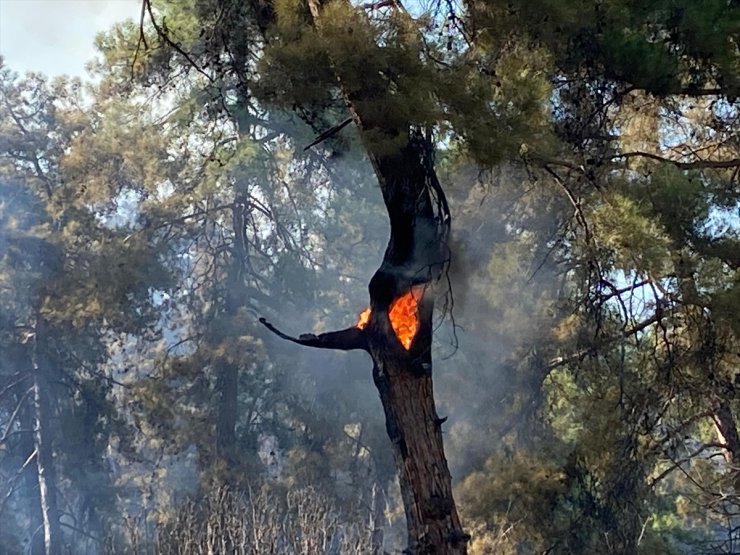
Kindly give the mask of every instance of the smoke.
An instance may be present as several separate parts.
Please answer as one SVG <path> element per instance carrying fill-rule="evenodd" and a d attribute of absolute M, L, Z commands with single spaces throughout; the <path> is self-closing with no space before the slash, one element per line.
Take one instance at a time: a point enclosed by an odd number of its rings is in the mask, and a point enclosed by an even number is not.
<path fill-rule="evenodd" d="M 540 186 L 534 187 L 523 169 L 510 166 L 501 166 L 486 173 L 471 167 L 458 168 L 445 177 L 453 218 L 451 283 L 453 287 L 454 311 L 437 333 L 437 355 L 435 365 L 435 388 L 441 416 L 448 416 L 445 446 L 454 481 L 458 481 L 482 466 L 491 455 L 504 447 L 503 437 L 524 422 L 526 410 L 519 411 L 539 386 L 530 369 L 531 352 L 548 327 L 544 323 L 553 308 L 557 294 L 554 276 L 555 261 L 542 246 L 558 234 L 557 219 Z"/>

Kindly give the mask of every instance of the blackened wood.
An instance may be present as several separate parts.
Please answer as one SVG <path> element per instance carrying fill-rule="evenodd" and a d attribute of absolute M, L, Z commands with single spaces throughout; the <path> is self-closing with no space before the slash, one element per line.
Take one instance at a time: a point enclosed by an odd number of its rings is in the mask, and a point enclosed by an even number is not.
<path fill-rule="evenodd" d="M 286 334 L 275 327 L 264 318 L 258 320 L 269 330 L 283 339 L 305 346 L 319 348 L 337 350 L 356 350 L 356 349 L 368 351 L 369 349 L 365 332 L 361 328 L 353 327 L 338 331 L 325 333 L 317 335 L 313 334 L 302 334 L 297 338 Z"/>
<path fill-rule="evenodd" d="M 464 532 L 453 500 L 450 474 L 443 448 L 441 421 L 436 413 L 432 384 L 432 327 L 433 295 L 429 291 L 421 302 L 418 331 L 408 351 L 396 337 L 389 320 L 388 312 L 394 300 L 419 285 L 432 285 L 442 277 L 449 263 L 448 237 L 450 217 L 444 193 L 435 173 L 432 141 L 410 122 L 381 110 L 365 109 L 380 105 L 394 87 L 373 75 L 366 82 L 347 85 L 341 71 L 330 57 L 339 87 L 351 116 L 356 125 L 379 184 L 390 221 L 390 236 L 382 263 L 369 283 L 371 314 L 365 329 L 358 333 L 347 330 L 317 336 L 305 335 L 296 339 L 281 333 L 262 319 L 263 324 L 283 338 L 303 345 L 322 348 L 364 348 L 365 340 L 374 363 L 373 375 L 385 411 L 387 432 L 392 443 L 407 520 L 408 542 L 407 554 L 416 555 L 465 555 L 468 537 Z M 306 0 L 318 35 L 323 33 L 322 9 L 324 0 Z"/>

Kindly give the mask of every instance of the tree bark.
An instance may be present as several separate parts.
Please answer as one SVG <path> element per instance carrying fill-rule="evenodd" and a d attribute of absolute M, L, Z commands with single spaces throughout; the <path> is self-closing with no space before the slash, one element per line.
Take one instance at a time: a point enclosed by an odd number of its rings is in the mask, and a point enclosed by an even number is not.
<path fill-rule="evenodd" d="M 29 555 L 43 555 L 45 550 L 43 533 L 39 533 L 43 530 L 43 516 L 41 510 L 41 505 L 38 498 L 39 487 L 37 463 L 34 459 L 34 464 L 27 465 L 23 472 L 23 477 L 25 496 L 29 501 L 27 505 L 30 525 L 28 536 L 30 540 Z M 22 460 L 27 460 L 30 456 L 36 457 L 36 443 L 33 431 L 36 423 L 36 414 L 33 402 L 28 402 L 22 413 L 21 427 L 29 431 L 21 434 L 19 440 L 19 448 L 22 455 Z"/>
<path fill-rule="evenodd" d="M 719 440 L 725 445 L 724 455 L 727 463 L 733 466 L 737 466 L 740 461 L 740 435 L 731 409 L 728 403 L 722 402 L 716 408 L 713 415 L 713 419 Z"/>
<path fill-rule="evenodd" d="M 46 324 L 42 316 L 38 314 L 33 349 L 33 377 L 34 439 L 35 444 L 40 505 L 43 523 L 45 555 L 62 555 L 62 538 L 57 501 L 56 478 L 53 459 L 53 446 L 51 429 L 49 423 L 49 376 L 50 368 L 47 356 L 43 349 L 46 336 Z"/>
<path fill-rule="evenodd" d="M 431 154 L 431 144 L 412 138 L 399 160 L 376 159 L 376 171 L 381 172 L 381 186 L 391 222 L 391 235 L 382 265 L 370 282 L 371 316 L 367 327 L 369 348 L 374 363 L 373 376 L 386 415 L 386 429 L 392 444 L 407 521 L 408 553 L 416 555 L 437 554 L 456 555 L 465 554 L 468 536 L 464 533 L 453 499 L 450 474 L 444 452 L 441 425 L 443 421 L 437 414 L 433 394 L 432 371 L 432 336 L 433 294 L 426 288 L 439 278 L 447 258 L 442 219 L 448 218 L 448 214 L 433 212 L 429 181 L 436 180 L 432 167 L 424 163 Z M 402 346 L 391 326 L 388 312 L 392 301 L 421 283 L 425 290 L 418 309 L 419 328 L 408 351 Z"/>
<path fill-rule="evenodd" d="M 431 370 L 420 373 L 414 368 L 415 364 L 401 357 L 377 352 L 373 375 L 385 411 L 387 432 L 391 440 L 407 522 L 408 540 L 408 553 L 416 555 L 429 554 L 464 554 L 467 536 L 463 531 L 452 494 L 450 475 L 443 448 L 441 429 L 442 420 L 437 415 L 433 396 Z"/>

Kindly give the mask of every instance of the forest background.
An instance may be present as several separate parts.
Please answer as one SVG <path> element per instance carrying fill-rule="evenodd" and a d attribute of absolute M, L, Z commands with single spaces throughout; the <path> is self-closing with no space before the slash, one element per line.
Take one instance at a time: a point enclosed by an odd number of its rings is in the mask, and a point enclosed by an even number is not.
<path fill-rule="evenodd" d="M 211 0 L 153 1 L 153 20 L 166 30 L 169 43 L 147 18 L 117 24 L 97 38 L 92 82 L 0 70 L 0 515 L 0 554 L 44 553 L 44 522 L 56 523 L 56 553 L 191 553 L 237 547 L 245 553 L 344 553 L 399 552 L 403 545 L 403 514 L 381 410 L 365 355 L 306 351 L 278 340 L 257 322 L 261 315 L 296 332 L 351 326 L 367 303 L 367 282 L 381 259 L 389 231 L 377 185 L 352 125 L 308 151 L 303 147 L 347 116 L 321 60 L 376 69 L 398 91 L 396 109 L 436 134 L 436 165 L 453 213 L 451 306 L 437 315 L 435 386 L 457 501 L 475 553 L 732 553 L 740 549 L 740 437 L 737 429 L 740 346 L 738 131 L 740 7 L 716 0 L 641 3 L 620 1 L 432 3 L 402 9 L 395 1 L 352 7 L 334 3 L 335 40 L 328 45 L 301 27 L 306 15 L 300 2 L 275 3 L 276 22 L 261 30 L 262 4 Z"/>

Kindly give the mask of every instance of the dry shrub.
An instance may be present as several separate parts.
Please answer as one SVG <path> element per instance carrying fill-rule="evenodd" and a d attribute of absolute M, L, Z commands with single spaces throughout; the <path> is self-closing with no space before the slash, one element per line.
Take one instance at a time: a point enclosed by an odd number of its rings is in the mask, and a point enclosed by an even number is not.
<path fill-rule="evenodd" d="M 345 519 L 325 495 L 310 487 L 278 493 L 265 486 L 256 491 L 238 493 L 221 487 L 200 502 L 188 501 L 182 505 L 170 522 L 160 525 L 157 531 L 157 553 L 163 555 L 369 555 L 381 553 L 382 535 L 374 528 L 371 517 L 365 521 Z"/>

